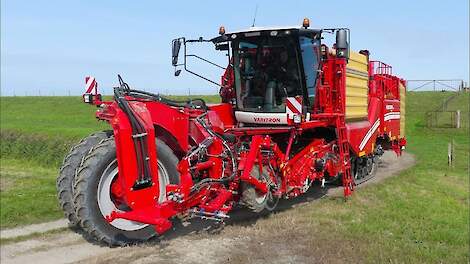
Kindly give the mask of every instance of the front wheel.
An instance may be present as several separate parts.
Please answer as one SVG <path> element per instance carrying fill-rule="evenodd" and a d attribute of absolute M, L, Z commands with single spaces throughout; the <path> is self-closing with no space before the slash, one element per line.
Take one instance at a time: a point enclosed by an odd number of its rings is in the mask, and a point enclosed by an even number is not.
<path fill-rule="evenodd" d="M 241 196 L 242 203 L 252 211 L 259 214 L 266 214 L 271 212 L 275 210 L 279 201 L 279 197 L 274 197 L 272 190 L 270 190 L 265 194 L 261 194 L 256 190 L 254 186 L 243 182 L 242 187 L 242 198 Z M 254 165 L 251 172 L 251 176 L 263 182 L 268 183 L 271 181 L 270 178 L 269 173 L 264 166 L 261 173 L 258 165 Z"/>
<path fill-rule="evenodd" d="M 105 216 L 110 214 L 114 210 L 121 211 L 125 211 L 130 208 L 111 193 L 112 185 L 119 175 L 116 156 L 116 150 L 114 138 L 110 138 L 105 140 L 92 149 L 84 159 L 77 173 L 76 181 L 74 186 L 75 190 L 74 202 L 76 210 L 76 214 L 84 231 L 94 239 L 100 242 L 113 246 L 122 246 L 145 241 L 156 235 L 154 227 L 146 224 L 123 219 L 116 219 L 110 223 L 105 220 Z M 159 202 L 165 200 L 165 188 L 168 183 L 178 183 L 179 179 L 179 175 L 176 168 L 178 160 L 169 147 L 164 143 L 157 139 L 158 167 L 160 193 Z"/>
<path fill-rule="evenodd" d="M 76 145 L 72 147 L 68 154 L 64 159 L 63 163 L 60 169 L 56 184 L 57 190 L 57 194 L 60 205 L 64 212 L 65 216 L 69 221 L 69 226 L 74 227 L 78 226 L 78 219 L 75 213 L 75 210 L 73 202 L 73 196 L 74 192 L 73 187 L 75 179 L 76 173 L 80 165 L 82 160 L 93 147 L 110 136 L 112 132 L 106 131 L 94 133 L 83 139 Z"/>

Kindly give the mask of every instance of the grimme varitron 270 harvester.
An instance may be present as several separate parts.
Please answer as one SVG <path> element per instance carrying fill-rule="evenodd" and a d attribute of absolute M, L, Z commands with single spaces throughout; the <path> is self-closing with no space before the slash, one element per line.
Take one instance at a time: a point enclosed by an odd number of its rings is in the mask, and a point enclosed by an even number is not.
<path fill-rule="evenodd" d="M 59 200 L 71 224 L 79 226 L 94 239 L 112 245 L 124 245 L 146 240 L 171 228 L 174 220 L 196 217 L 222 221 L 236 205 L 243 205 L 257 213 L 273 212 L 280 198 L 287 199 L 305 193 L 312 184 L 343 184 L 345 197 L 351 195 L 354 186 L 372 177 L 377 169 L 378 158 L 386 150 L 394 150 L 399 156 L 406 143 L 404 132 L 404 111 L 405 81 L 393 75 L 391 67 L 381 62 L 369 60 L 369 51 L 352 52 L 349 48 L 349 30 L 344 28 L 310 29 L 307 18 L 301 27 L 267 28 L 252 27 L 247 30 L 228 33 L 221 26 L 219 36 L 209 40 L 179 38 L 172 41 L 172 62 L 175 67 L 175 76 L 181 73 L 178 67 L 220 86 L 221 103 L 209 105 L 203 100 L 174 101 L 155 94 L 132 89 L 119 76 L 119 87 L 114 88 L 114 101 L 103 101 L 97 90 L 96 80 L 92 77 L 86 77 L 88 89 L 83 96 L 85 102 L 98 106 L 96 117 L 109 123 L 113 129 L 90 135 L 73 148 L 65 159 L 58 180 Z M 207 42 L 228 55 L 228 65 L 219 84 L 189 69 L 186 59 L 190 57 L 212 63 L 202 57 L 187 53 L 187 45 Z M 323 43 L 323 35 L 336 34 L 335 44 L 330 48 Z M 178 58 L 181 49 L 185 57 Z"/>

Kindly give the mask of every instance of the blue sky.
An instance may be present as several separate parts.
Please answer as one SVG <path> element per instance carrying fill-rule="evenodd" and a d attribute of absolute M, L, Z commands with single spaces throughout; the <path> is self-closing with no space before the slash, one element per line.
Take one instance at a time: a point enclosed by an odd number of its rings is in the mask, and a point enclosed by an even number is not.
<path fill-rule="evenodd" d="M 233 1 L 71 1 L 46 1 L 2 0 L 1 6 L 1 95 L 38 95 L 52 95 L 81 94 L 84 88 L 84 76 L 91 75 L 96 77 L 102 89 L 109 94 L 112 86 L 116 84 L 116 74 L 120 73 L 133 87 L 154 92 L 177 94 L 187 94 L 190 88 L 192 94 L 212 94 L 217 92 L 217 88 L 184 72 L 178 77 L 174 77 L 170 60 L 172 39 L 181 36 L 192 38 L 203 36 L 208 38 L 216 36 L 220 25 L 224 25 L 228 30 L 242 29 L 251 26 L 256 3 L 259 3 L 256 26 L 285 25 L 299 25 L 304 17 L 310 17 L 312 28 L 337 27 L 347 27 L 351 29 L 351 45 L 354 50 L 369 49 L 374 60 L 381 60 L 393 66 L 395 73 L 406 79 L 455 78 L 469 80 L 469 8 L 467 0 L 453 1 L 330 1 L 236 1 L 236 5 L 230 5 Z M 227 61 L 223 54 L 208 46 L 194 49 L 200 54 L 223 64 Z M 217 81 L 221 72 L 211 66 L 194 64 L 195 70 L 205 73 Z"/>

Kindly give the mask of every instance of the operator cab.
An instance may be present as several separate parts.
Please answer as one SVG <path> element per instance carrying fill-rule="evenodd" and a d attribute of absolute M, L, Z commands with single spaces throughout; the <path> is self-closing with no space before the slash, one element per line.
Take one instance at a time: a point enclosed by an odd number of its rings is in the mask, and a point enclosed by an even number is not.
<path fill-rule="evenodd" d="M 279 28 L 263 28 L 253 27 L 248 30 L 228 33 L 212 40 L 215 44 L 222 43 L 230 44 L 232 51 L 236 108 L 235 115 L 238 121 L 249 124 L 288 124 L 293 115 L 297 113 L 299 117 L 303 113 L 310 112 L 314 104 L 316 82 L 319 65 L 321 31 L 302 28 L 289 27 Z"/>
<path fill-rule="evenodd" d="M 316 113 L 321 109 L 314 109 L 318 103 L 316 94 L 322 56 L 322 32 L 332 33 L 336 31 L 337 53 L 336 57 L 347 58 L 349 54 L 349 29 L 309 29 L 309 19 L 304 19 L 302 27 L 252 27 L 246 30 L 225 33 L 225 27 L 220 27 L 219 36 L 212 39 L 193 39 L 177 38 L 172 41 L 172 64 L 175 68 L 175 77 L 182 73 L 178 66 L 184 66 L 184 70 L 221 88 L 220 93 L 223 102 L 232 104 L 237 121 L 242 124 L 259 124 L 280 125 L 300 123 L 304 120 L 309 120 L 311 113 Z M 226 51 L 230 62 L 227 68 L 194 54 L 187 53 L 187 43 L 214 43 L 216 50 Z M 200 60 L 225 71 L 221 82 L 214 81 L 188 68 L 186 61 L 190 58 Z M 178 56 L 182 42 L 183 46 L 184 58 L 180 63 Z"/>

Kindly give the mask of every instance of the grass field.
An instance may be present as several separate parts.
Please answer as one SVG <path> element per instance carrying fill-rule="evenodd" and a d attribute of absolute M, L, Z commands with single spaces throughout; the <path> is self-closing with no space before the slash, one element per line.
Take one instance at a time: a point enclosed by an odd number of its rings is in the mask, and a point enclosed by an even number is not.
<path fill-rule="evenodd" d="M 95 121 L 94 114 L 96 107 L 82 103 L 81 97 L 0 97 L 0 109 L 2 113 L 0 116 L 1 127 L 2 131 L 7 130 L 11 130 L 27 134 L 35 134 L 43 136 L 61 137 L 65 138 L 78 139 L 95 131 L 107 128 L 107 124 Z M 220 101 L 220 97 L 203 95 L 205 96 L 193 96 L 196 98 L 202 98 L 211 103 Z M 187 99 L 183 96 L 170 96 L 170 98 L 181 100 Z"/>
<path fill-rule="evenodd" d="M 368 186 L 355 193 L 354 197 L 346 203 L 341 199 L 324 199 L 318 203 L 292 209 L 259 222 L 259 226 L 265 228 L 272 227 L 272 220 L 293 222 L 301 225 L 301 231 L 296 239 L 310 247 L 325 245 L 324 250 L 336 250 L 338 254 L 349 254 L 360 262 L 385 263 L 467 263 L 469 251 L 469 166 L 469 136 L 468 125 L 461 129 L 427 129 L 425 121 L 425 112 L 439 106 L 452 93 L 430 92 L 411 93 L 407 94 L 407 124 L 408 152 L 415 154 L 417 161 L 416 166 L 377 185 Z M 105 126 L 94 120 L 92 107 L 80 103 L 80 98 L 64 97 L 18 97 L 14 98 L 1 98 L 1 166 L 0 219 L 2 228 L 57 218 L 61 216 L 55 197 L 55 179 L 60 161 L 72 143 L 82 137 Z M 469 93 L 460 96 L 449 105 L 449 110 L 460 109 L 467 125 L 469 113 Z M 452 139 L 456 142 L 456 165 L 452 168 L 447 167 L 447 145 Z M 289 243 L 291 229 L 276 228 L 276 239 Z"/>
<path fill-rule="evenodd" d="M 0 110 L 2 114 L 0 116 L 2 146 L 1 151 L 2 156 L 17 159 L 27 159 L 31 161 L 35 161 L 41 165 L 58 167 L 64 156 L 73 144 L 82 138 L 94 132 L 110 128 L 108 124 L 96 120 L 94 114 L 97 108 L 81 102 L 81 97 L 0 97 Z M 218 102 L 219 96 L 195 96 L 196 97 L 205 99 L 208 103 Z M 170 98 L 181 100 L 187 99 L 181 96 L 171 96 Z"/>

